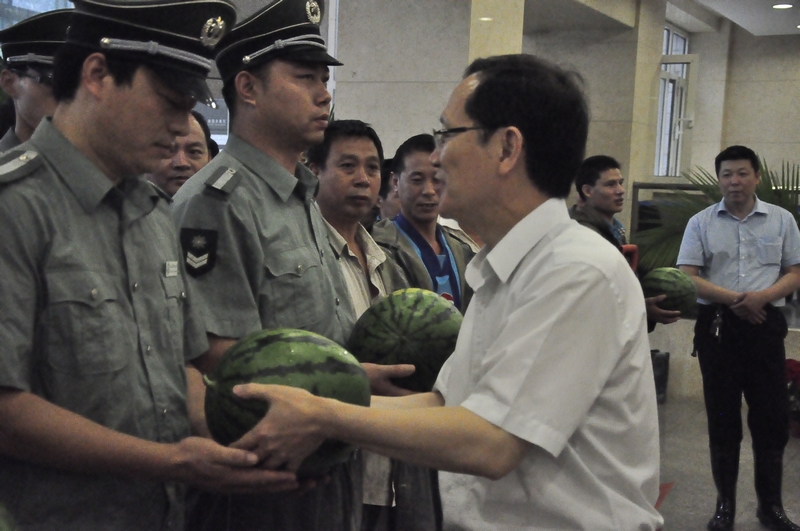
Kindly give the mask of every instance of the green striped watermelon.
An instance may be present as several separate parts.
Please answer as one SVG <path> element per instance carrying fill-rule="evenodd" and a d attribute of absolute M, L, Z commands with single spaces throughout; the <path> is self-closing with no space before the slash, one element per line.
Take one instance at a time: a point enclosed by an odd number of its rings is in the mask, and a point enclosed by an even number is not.
<path fill-rule="evenodd" d="M 667 295 L 666 299 L 658 303 L 659 307 L 666 310 L 679 311 L 685 317 L 693 316 L 696 311 L 697 291 L 696 286 L 691 278 L 685 272 L 673 267 L 662 267 L 651 270 L 641 281 L 642 289 L 646 298 L 653 297 L 663 294 Z"/>
<path fill-rule="evenodd" d="M 254 426 L 266 413 L 269 405 L 264 402 L 237 398 L 232 391 L 233 386 L 244 383 L 281 384 L 305 389 L 316 395 L 364 406 L 370 405 L 370 386 L 364 370 L 353 356 L 338 344 L 320 335 L 307 331 L 291 329 L 262 330 L 245 337 L 228 350 L 213 371 L 203 379 L 206 385 L 205 410 L 208 427 L 214 439 L 221 444 L 227 445 L 237 440 Z M 353 447 L 340 441 L 328 440 L 303 462 L 297 473 L 300 478 L 323 476 L 331 466 L 346 461 L 353 452 Z"/>
<path fill-rule="evenodd" d="M 396 291 L 368 309 L 357 321 L 348 342 L 348 348 L 359 361 L 383 364 L 410 363 L 417 368 L 411 376 L 395 380 L 398 386 L 414 391 L 430 391 L 443 364 L 454 350 L 462 320 L 462 315 L 451 302 L 431 291 L 413 288 Z"/>

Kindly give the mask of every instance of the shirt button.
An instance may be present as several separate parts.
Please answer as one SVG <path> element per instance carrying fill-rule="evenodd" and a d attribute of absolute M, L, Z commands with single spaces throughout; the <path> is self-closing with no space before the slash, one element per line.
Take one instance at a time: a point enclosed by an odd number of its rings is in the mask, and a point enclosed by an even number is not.
<path fill-rule="evenodd" d="M 164 415 L 166 415 L 168 411 L 167 409 L 164 409 L 163 412 Z"/>

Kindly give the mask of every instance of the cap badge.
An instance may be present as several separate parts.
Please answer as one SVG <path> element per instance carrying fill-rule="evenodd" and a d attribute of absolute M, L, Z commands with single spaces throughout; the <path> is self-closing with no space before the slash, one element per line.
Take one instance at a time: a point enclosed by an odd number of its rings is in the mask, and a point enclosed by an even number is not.
<path fill-rule="evenodd" d="M 308 0 L 306 3 L 306 11 L 309 21 L 314 24 L 319 24 L 321 20 L 321 10 L 319 4 L 314 0 Z"/>
<path fill-rule="evenodd" d="M 208 19 L 201 30 L 200 40 L 203 45 L 209 48 L 216 46 L 220 41 L 224 35 L 226 27 L 224 20 L 220 17 Z"/>

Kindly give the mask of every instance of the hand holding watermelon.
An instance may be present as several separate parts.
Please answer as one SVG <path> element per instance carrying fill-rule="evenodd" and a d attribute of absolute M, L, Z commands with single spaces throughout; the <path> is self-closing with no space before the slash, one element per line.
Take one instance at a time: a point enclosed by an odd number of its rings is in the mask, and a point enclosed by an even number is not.
<path fill-rule="evenodd" d="M 236 492 L 279 492 L 295 490 L 300 486 L 294 473 L 285 471 L 267 470 L 255 466 L 259 460 L 258 456 L 253 452 L 222 446 L 208 439 L 200 437 L 189 437 L 172 446 L 176 456 L 171 461 L 174 467 L 174 473 L 170 475 L 170 480 L 184 482 L 209 491 Z"/>
<path fill-rule="evenodd" d="M 269 413 L 250 431 L 230 447 L 252 451 L 257 454 L 264 467 L 269 469 L 297 471 L 305 461 L 310 456 L 323 444 L 326 438 L 321 432 L 321 427 L 312 419 L 325 418 L 324 399 L 318 398 L 303 389 L 280 385 L 245 384 L 236 386 L 232 391 L 241 399 L 269 403 Z"/>

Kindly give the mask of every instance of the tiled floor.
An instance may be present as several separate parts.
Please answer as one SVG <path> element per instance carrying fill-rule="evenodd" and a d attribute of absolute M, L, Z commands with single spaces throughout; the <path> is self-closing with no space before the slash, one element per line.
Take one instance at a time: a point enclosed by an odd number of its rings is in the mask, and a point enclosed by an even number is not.
<path fill-rule="evenodd" d="M 702 531 L 713 513 L 716 493 L 710 471 L 706 419 L 702 400 L 687 399 L 675 400 L 668 398 L 667 403 L 658 407 L 661 435 L 661 483 L 675 483 L 659 509 L 665 520 L 664 531 Z M 753 460 L 749 436 L 745 427 L 745 439 L 742 444 L 737 502 L 736 531 L 764 531 L 755 516 L 756 500 L 753 485 Z M 789 440 L 784 458 L 783 499 L 787 514 L 796 522 L 800 524 L 800 439 Z"/>

